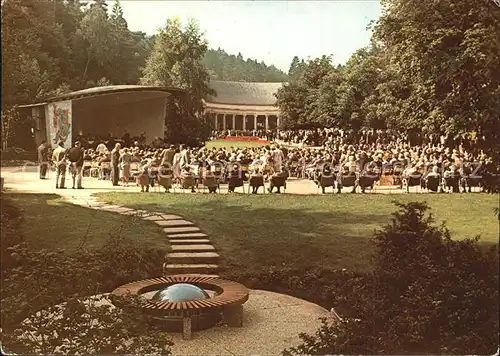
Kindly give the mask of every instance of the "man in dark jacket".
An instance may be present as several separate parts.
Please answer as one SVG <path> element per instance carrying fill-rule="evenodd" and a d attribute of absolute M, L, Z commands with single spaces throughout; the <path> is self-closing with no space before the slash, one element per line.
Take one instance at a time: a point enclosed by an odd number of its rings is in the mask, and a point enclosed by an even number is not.
<path fill-rule="evenodd" d="M 67 151 L 67 158 L 70 162 L 70 166 L 71 168 L 73 185 L 72 188 L 75 189 L 75 179 L 76 183 L 78 189 L 83 189 L 82 184 L 82 175 L 84 159 L 84 151 L 79 141 L 76 141 L 73 147 Z"/>
<path fill-rule="evenodd" d="M 45 140 L 41 142 L 41 143 L 37 150 L 38 151 L 39 171 L 40 175 L 40 179 L 46 179 L 46 176 L 48 168 L 49 163 L 48 160 L 48 154 L 49 148 Z"/>

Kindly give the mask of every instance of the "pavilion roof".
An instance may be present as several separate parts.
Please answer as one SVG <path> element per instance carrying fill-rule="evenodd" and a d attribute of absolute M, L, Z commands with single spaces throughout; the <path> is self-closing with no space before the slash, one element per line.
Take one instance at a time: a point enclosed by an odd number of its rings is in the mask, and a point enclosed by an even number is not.
<path fill-rule="evenodd" d="M 265 106 L 274 106 L 276 102 L 276 99 L 274 95 L 284 83 L 258 82 L 243 82 L 221 81 L 211 81 L 209 85 L 217 94 L 216 96 L 207 98 L 207 102 L 212 103 L 238 105 Z"/>

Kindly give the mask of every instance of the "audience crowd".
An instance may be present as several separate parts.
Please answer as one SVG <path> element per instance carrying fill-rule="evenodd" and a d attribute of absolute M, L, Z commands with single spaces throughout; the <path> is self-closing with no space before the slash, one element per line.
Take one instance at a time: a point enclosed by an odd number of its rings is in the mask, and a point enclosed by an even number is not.
<path fill-rule="evenodd" d="M 201 147 L 195 148 L 167 144 L 157 137 L 149 146 L 144 136 L 132 137 L 127 133 L 121 138 L 89 136 L 79 136 L 77 140 L 82 149 L 82 173 L 97 177 L 104 180 L 110 179 L 113 185 L 128 184 L 131 179 L 135 179 L 142 189 L 149 190 L 149 186 L 159 184 L 168 189 L 176 183 L 195 191 L 198 184 L 206 185 L 213 193 L 220 183 L 229 183 L 229 191 L 243 185 L 243 181 L 249 181 L 252 187 L 256 184 L 262 186 L 264 181 L 270 181 L 270 189 L 286 187 L 286 178 L 293 177 L 314 180 L 323 190 L 328 187 L 353 187 L 353 193 L 359 186 L 363 192 L 377 184 L 404 186 L 409 187 L 418 185 L 431 191 L 470 191 L 474 186 L 489 192 L 498 191 L 498 168 L 490 157 L 478 147 L 478 137 L 458 138 L 450 139 L 444 136 L 428 137 L 418 144 L 412 144 L 410 137 L 390 131 L 376 131 L 348 132 L 337 129 L 304 129 L 284 131 L 213 131 L 212 138 L 223 138 L 229 136 L 255 136 L 280 143 L 251 148 L 226 147 L 216 148 Z M 52 157 L 57 168 L 67 158 L 59 153 L 59 157 Z"/>

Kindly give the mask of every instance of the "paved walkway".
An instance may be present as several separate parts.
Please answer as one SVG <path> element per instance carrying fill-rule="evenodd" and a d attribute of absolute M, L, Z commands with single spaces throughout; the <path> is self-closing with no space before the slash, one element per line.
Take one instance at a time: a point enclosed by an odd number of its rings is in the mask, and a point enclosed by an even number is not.
<path fill-rule="evenodd" d="M 38 180 L 37 167 L 28 167 L 24 169 L 19 167 L 2 167 L 2 175 L 6 180 L 6 185 L 19 190 L 42 192 L 58 194 L 64 196 L 68 195 L 85 196 L 90 195 L 86 192 L 90 190 L 94 193 L 98 192 L 125 191 L 136 192 L 140 190 L 133 182 L 128 187 L 118 186 L 112 186 L 110 181 L 101 181 L 95 178 L 83 177 L 83 184 L 86 189 L 81 191 L 74 191 L 70 189 L 65 191 L 55 190 L 55 173 L 51 172 L 48 180 Z M 284 192 L 288 194 L 307 195 L 316 195 L 322 192 L 311 180 L 291 178 L 287 182 L 287 188 Z M 396 187 L 378 186 L 372 193 L 367 189 L 367 194 L 377 193 L 388 194 L 399 194 L 404 192 Z M 220 193 L 227 194 L 227 184 L 221 185 Z M 164 191 L 163 188 L 154 187 L 149 191 Z M 349 193 L 353 188 L 344 188 L 341 193 Z M 326 189 L 327 194 L 332 194 L 333 189 L 330 187 Z M 236 188 L 236 193 L 243 193 L 243 188 Z M 245 183 L 244 193 L 248 193 L 248 184 Z M 71 181 L 67 181 L 66 185 L 71 187 Z M 259 193 L 263 194 L 263 189 L 260 188 Z M 176 188 L 175 193 L 181 191 Z M 204 191 L 200 188 L 200 192 Z"/>
<path fill-rule="evenodd" d="M 138 187 L 113 187 L 109 182 L 105 182 L 92 178 L 85 178 L 84 183 L 85 189 L 55 189 L 54 176 L 46 180 L 39 180 L 37 172 L 25 172 L 14 169 L 2 170 L 2 175 L 5 179 L 5 188 L 18 191 L 36 193 L 47 193 L 58 194 L 70 203 L 93 209 L 127 215 L 132 215 L 147 221 L 155 223 L 166 235 L 169 240 L 170 250 L 167 254 L 164 266 L 164 273 L 171 274 L 191 273 L 217 275 L 218 271 L 219 256 L 207 235 L 200 230 L 194 223 L 183 217 L 163 212 L 152 212 L 132 209 L 121 206 L 107 204 L 99 201 L 92 194 L 97 192 L 116 191 L 137 191 Z"/>

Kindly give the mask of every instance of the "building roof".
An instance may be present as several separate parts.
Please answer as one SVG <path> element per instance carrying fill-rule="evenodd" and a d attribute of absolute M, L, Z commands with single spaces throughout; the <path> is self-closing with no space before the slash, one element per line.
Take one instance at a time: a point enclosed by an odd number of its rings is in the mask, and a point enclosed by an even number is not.
<path fill-rule="evenodd" d="M 233 105 L 250 106 L 266 106 L 268 107 L 275 106 L 276 98 L 273 96 L 284 83 L 253 82 L 211 81 L 209 85 L 217 94 L 216 96 L 207 98 L 206 103 Z M 26 108 L 45 105 L 52 102 L 68 100 L 73 100 L 100 95 L 127 92 L 149 91 L 154 92 L 168 92 L 174 94 L 186 93 L 183 89 L 162 87 L 133 85 L 115 85 L 111 86 L 95 87 L 81 90 L 46 99 L 44 102 L 26 105 L 20 105 L 19 108 Z"/>
<path fill-rule="evenodd" d="M 276 102 L 275 93 L 282 87 L 283 83 L 268 83 L 219 81 L 211 81 L 209 87 L 216 91 L 217 95 L 214 97 L 210 97 L 205 101 L 212 103 L 236 105 L 269 106 L 274 106 Z"/>
<path fill-rule="evenodd" d="M 100 95 L 127 92 L 137 92 L 141 91 L 158 92 L 166 92 L 174 94 L 186 93 L 184 90 L 176 88 L 158 87 L 152 86 L 130 85 L 115 85 L 111 86 L 95 87 L 72 92 L 58 96 L 49 98 L 42 102 L 34 104 L 24 105 L 17 106 L 20 108 L 26 108 L 45 105 L 46 103 L 68 100 L 73 100 Z"/>

